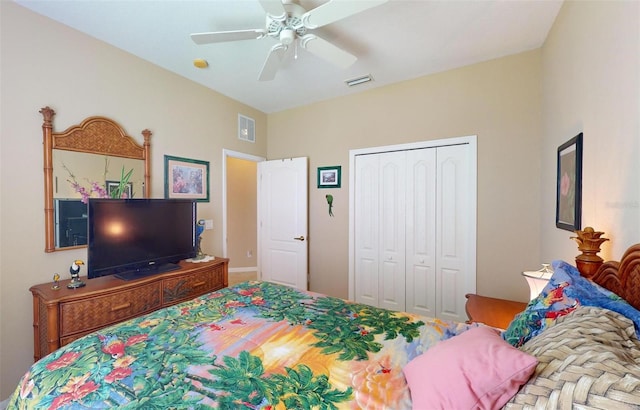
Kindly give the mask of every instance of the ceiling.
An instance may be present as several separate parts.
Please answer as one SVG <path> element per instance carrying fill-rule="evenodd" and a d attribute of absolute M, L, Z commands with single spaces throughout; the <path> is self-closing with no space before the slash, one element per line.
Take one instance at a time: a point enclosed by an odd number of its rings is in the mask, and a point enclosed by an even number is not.
<path fill-rule="evenodd" d="M 270 37 L 225 43 L 197 45 L 190 38 L 190 33 L 265 28 L 265 13 L 258 0 L 13 0 L 30 9 L 266 113 L 271 113 L 463 66 L 537 48 L 543 44 L 562 4 L 561 0 L 394 0 L 314 30 L 315 34 L 358 57 L 357 61 L 346 69 L 338 68 L 299 47 L 297 53 L 289 51 L 273 81 L 258 81 L 258 76 L 270 48 L 278 42 Z M 345 80 L 370 73 L 374 81 L 348 88 Z M 323 4 L 327 0 L 298 0 L 307 11 Z M 209 65 L 204 69 L 195 68 L 192 61 L 198 58 L 205 59 Z"/>

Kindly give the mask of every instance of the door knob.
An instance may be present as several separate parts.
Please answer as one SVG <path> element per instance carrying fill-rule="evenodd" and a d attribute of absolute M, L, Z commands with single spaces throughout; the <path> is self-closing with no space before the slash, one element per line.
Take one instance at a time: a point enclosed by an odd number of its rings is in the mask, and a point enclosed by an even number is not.
<path fill-rule="evenodd" d="M 305 240 L 304 236 L 301 236 L 293 238 L 295 240 L 303 241 Z"/>

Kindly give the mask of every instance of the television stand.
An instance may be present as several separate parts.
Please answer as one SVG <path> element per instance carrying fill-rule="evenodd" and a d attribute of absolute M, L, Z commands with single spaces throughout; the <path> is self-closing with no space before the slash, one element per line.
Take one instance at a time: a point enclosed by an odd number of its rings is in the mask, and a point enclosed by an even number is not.
<path fill-rule="evenodd" d="M 180 269 L 180 265 L 176 263 L 164 263 L 159 265 L 152 265 L 142 268 L 129 270 L 118 273 L 114 275 L 117 278 L 127 281 L 139 279 L 161 273 L 169 272 L 171 271 Z"/>
<path fill-rule="evenodd" d="M 229 259 L 217 257 L 209 262 L 193 263 L 181 261 L 179 265 L 180 269 L 125 282 L 112 275 L 89 279 L 85 276 L 80 278 L 87 283 L 85 287 L 70 290 L 66 286 L 71 280 L 61 280 L 55 289 L 52 282 L 45 283 L 31 287 L 33 301 L 34 359 L 38 360 L 45 355 L 78 338 L 111 325 L 140 316 L 153 311 L 185 301 L 228 286 L 228 267 Z"/>

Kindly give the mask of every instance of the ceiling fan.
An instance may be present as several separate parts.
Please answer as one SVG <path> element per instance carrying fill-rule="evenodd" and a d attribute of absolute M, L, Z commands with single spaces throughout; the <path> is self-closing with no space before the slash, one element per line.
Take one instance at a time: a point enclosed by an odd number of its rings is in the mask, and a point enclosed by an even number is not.
<path fill-rule="evenodd" d="M 315 55 L 341 68 L 347 68 L 357 60 L 355 56 L 325 40 L 310 31 L 382 4 L 389 0 L 332 0 L 313 9 L 308 11 L 293 0 L 258 0 L 266 14 L 266 28 L 243 30 L 196 33 L 190 35 L 195 44 L 205 44 L 253 39 L 259 39 L 270 37 L 279 41 L 270 50 L 259 75 L 259 81 L 266 81 L 273 80 L 284 56 L 289 46 L 297 40 L 300 46 Z"/>

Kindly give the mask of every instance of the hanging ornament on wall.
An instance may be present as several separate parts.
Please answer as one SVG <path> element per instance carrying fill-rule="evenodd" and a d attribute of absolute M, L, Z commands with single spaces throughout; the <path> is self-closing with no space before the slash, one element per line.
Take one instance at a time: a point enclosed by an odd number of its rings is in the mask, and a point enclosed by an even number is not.
<path fill-rule="evenodd" d="M 329 211 L 328 209 L 329 216 L 333 217 L 334 215 L 332 210 L 333 204 L 333 196 L 329 194 L 328 194 L 326 195 L 325 195 L 327 202 L 329 206 Z"/>

